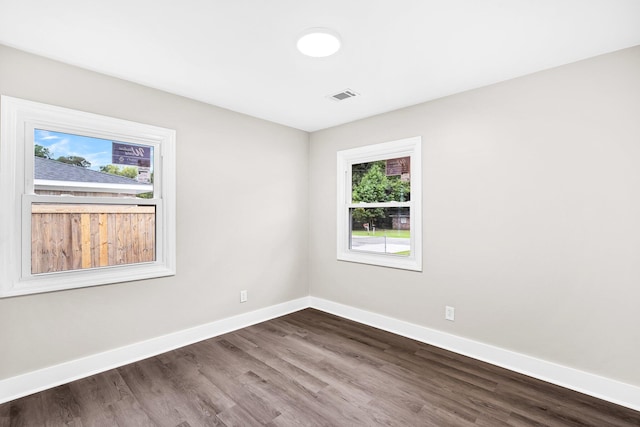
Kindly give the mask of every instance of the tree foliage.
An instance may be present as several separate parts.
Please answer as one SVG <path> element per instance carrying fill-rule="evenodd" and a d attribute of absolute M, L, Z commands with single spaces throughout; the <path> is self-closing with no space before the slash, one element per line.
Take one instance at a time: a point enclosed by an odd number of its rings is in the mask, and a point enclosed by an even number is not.
<path fill-rule="evenodd" d="M 78 166 L 85 168 L 89 168 L 92 164 L 83 157 L 79 156 L 68 155 L 70 156 L 60 156 L 55 160 L 63 163 L 70 164 Z M 53 160 L 53 154 L 48 148 L 38 144 L 35 144 L 34 149 L 34 156 Z"/>
<path fill-rule="evenodd" d="M 138 175 L 137 167 L 129 166 L 121 167 L 111 164 L 109 164 L 104 166 L 100 166 L 100 172 L 107 173 L 115 175 L 124 176 L 132 179 L 136 179 Z"/>
<path fill-rule="evenodd" d="M 34 148 L 34 153 L 36 157 L 39 157 L 48 159 L 52 159 L 52 154 L 48 148 L 38 144 L 36 144 Z"/>
<path fill-rule="evenodd" d="M 56 159 L 56 161 L 57 161 L 78 166 L 85 168 L 89 168 L 92 164 L 83 157 L 79 156 L 68 155 L 70 156 L 61 156 Z"/>

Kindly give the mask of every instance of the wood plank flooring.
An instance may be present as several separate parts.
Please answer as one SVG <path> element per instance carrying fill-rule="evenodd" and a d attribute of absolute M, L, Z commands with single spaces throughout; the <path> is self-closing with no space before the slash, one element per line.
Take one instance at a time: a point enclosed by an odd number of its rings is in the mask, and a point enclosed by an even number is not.
<path fill-rule="evenodd" d="M 186 427 L 207 426 L 454 426 L 584 426 L 607 427 L 640 426 L 640 413 L 437 348 L 311 309 L 301 311 L 10 402 L 0 406 L 0 427 L 27 426 L 156 426 Z"/>

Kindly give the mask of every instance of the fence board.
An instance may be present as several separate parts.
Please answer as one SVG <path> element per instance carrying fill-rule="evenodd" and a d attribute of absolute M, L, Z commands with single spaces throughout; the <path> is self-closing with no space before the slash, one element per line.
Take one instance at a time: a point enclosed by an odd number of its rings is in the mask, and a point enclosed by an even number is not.
<path fill-rule="evenodd" d="M 108 235 L 107 218 L 108 214 L 104 213 L 99 214 L 99 266 L 103 267 L 109 265 L 108 251 L 108 246 L 109 242 L 108 239 Z"/>
<path fill-rule="evenodd" d="M 61 271 L 63 271 L 71 269 L 71 265 L 72 243 L 68 236 L 71 236 L 72 231 L 71 224 L 71 214 L 65 213 L 62 218 L 63 226 L 63 233 L 61 237 L 61 250 L 63 263 L 61 265 Z"/>
<path fill-rule="evenodd" d="M 124 221 L 123 214 L 118 214 L 115 219 L 116 223 L 116 232 L 117 246 L 116 259 L 114 260 L 116 265 L 120 265 L 125 263 L 124 254 L 125 250 L 125 238 Z"/>
<path fill-rule="evenodd" d="M 52 220 L 52 214 L 44 214 L 41 230 L 43 242 L 41 248 L 41 267 L 45 272 L 49 271 L 53 271 L 53 267 L 51 258 L 52 244 L 52 227 L 50 227 Z"/>
<path fill-rule="evenodd" d="M 90 268 L 91 266 L 91 219 L 89 214 L 81 214 L 81 219 L 80 223 L 81 227 L 81 264 L 82 268 Z"/>
<path fill-rule="evenodd" d="M 117 249 L 118 247 L 116 238 L 117 234 L 116 221 L 116 214 L 108 213 L 107 216 L 107 235 L 110 236 L 107 240 L 108 250 L 108 265 L 116 265 Z"/>
<path fill-rule="evenodd" d="M 42 252 L 42 234 L 41 230 L 42 220 L 32 221 L 31 228 L 32 237 L 31 242 L 32 273 L 42 271 L 42 256 L 40 255 Z"/>
<path fill-rule="evenodd" d="M 71 269 L 73 270 L 82 268 L 82 232 L 80 224 L 81 224 L 81 214 L 75 213 L 70 213 L 71 217 L 72 225 L 71 223 L 72 231 L 71 237 L 72 245 L 72 258 Z M 38 219 L 33 219 L 33 213 L 32 215 L 32 221 L 36 220 Z"/>

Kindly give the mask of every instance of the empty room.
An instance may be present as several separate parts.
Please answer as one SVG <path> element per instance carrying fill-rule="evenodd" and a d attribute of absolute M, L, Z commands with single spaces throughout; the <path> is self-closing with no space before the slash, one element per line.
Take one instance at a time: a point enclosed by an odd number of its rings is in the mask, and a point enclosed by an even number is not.
<path fill-rule="evenodd" d="M 288 0 L 84 1 L 0 0 L 0 426 L 595 426 L 640 426 L 640 6 L 638 0 Z"/>

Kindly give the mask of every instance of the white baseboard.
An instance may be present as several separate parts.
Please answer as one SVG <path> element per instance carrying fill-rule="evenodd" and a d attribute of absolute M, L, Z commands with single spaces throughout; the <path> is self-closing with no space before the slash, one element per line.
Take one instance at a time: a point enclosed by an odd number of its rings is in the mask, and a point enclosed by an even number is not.
<path fill-rule="evenodd" d="M 6 379 L 0 381 L 0 404 L 66 383 L 128 364 L 210 338 L 230 332 L 300 310 L 309 307 L 309 297 L 294 300 L 220 320 L 115 349 L 67 362 Z"/>
<path fill-rule="evenodd" d="M 180 331 L 123 347 L 9 378 L 0 381 L 0 404 L 34 393 L 150 357 L 197 342 L 310 307 L 467 356 L 620 405 L 640 411 L 640 387 L 634 386 L 525 355 L 364 310 L 314 297 L 305 297 Z"/>
<path fill-rule="evenodd" d="M 522 354 L 414 324 L 357 308 L 310 296 L 310 306 L 319 310 L 419 341 L 520 373 L 632 409 L 640 412 L 640 387 L 635 386 Z"/>

